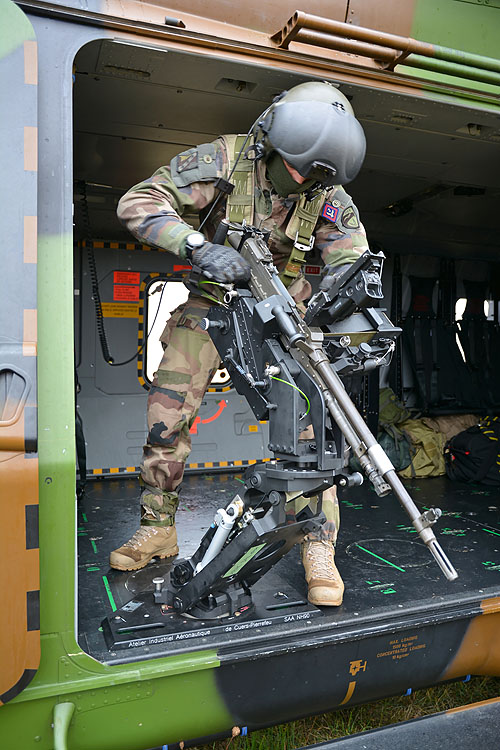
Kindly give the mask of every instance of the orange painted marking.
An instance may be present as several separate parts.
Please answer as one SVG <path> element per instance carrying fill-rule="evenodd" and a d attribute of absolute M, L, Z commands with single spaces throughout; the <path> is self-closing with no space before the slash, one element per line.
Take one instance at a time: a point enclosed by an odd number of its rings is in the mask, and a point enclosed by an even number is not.
<path fill-rule="evenodd" d="M 25 309 L 23 312 L 23 356 L 36 356 L 37 328 L 37 309 Z"/>
<path fill-rule="evenodd" d="M 357 682 L 353 681 L 349 683 L 347 691 L 345 696 L 343 700 L 341 701 L 340 705 L 344 705 L 348 703 L 353 695 L 356 684 L 356 683 Z"/>
<path fill-rule="evenodd" d="M 198 425 L 202 424 L 206 424 L 210 423 L 214 421 L 221 415 L 222 411 L 226 408 L 227 404 L 226 400 L 221 400 L 219 407 L 215 414 L 208 418 L 203 420 L 197 416 L 193 424 L 190 429 L 190 434 L 198 434 Z"/>
<path fill-rule="evenodd" d="M 37 54 L 37 41 L 26 40 L 24 43 L 24 84 L 37 85 L 38 79 Z"/>
<path fill-rule="evenodd" d="M 0 620 L 0 696 L 15 687 L 26 670 L 37 670 L 40 658 L 40 629 L 27 630 L 27 592 L 39 591 L 39 549 L 26 547 L 26 506 L 38 505 L 38 459 L 26 457 L 24 453 L 18 453 L 12 444 L 1 451 L 0 472 L 0 521 L 8 532 L 2 536 L 3 563 L 0 572 L 0 585 L 6 603 L 5 614 Z M 21 418 L 22 434 L 24 438 L 24 423 Z M 12 503 L 9 498 L 16 498 Z"/>

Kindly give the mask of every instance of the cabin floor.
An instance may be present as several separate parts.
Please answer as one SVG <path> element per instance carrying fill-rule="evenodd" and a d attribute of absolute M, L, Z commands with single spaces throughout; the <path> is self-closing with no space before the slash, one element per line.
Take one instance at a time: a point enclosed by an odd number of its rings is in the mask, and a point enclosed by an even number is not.
<path fill-rule="evenodd" d="M 270 638 L 270 629 L 276 638 L 289 638 L 334 627 L 339 634 L 379 627 L 384 623 L 415 622 L 423 617 L 427 622 L 454 617 L 459 612 L 478 612 L 482 600 L 498 595 L 500 588 L 500 489 L 481 485 L 465 485 L 442 477 L 406 482 L 407 488 L 420 509 L 439 506 L 444 513 L 434 528 L 438 540 L 460 575 L 456 581 L 448 582 L 419 538 L 393 494 L 379 499 L 368 484 L 340 493 L 341 527 L 337 545 L 336 560 L 346 586 L 344 602 L 339 608 L 291 607 L 289 616 L 272 619 L 269 610 L 249 618 L 245 628 L 207 628 L 188 618 L 179 620 L 183 634 L 168 638 L 153 638 L 156 631 L 145 631 L 149 637 L 133 646 L 108 649 L 101 627 L 104 617 L 114 618 L 129 601 L 142 601 L 141 617 L 159 617 L 159 605 L 154 604 L 152 578 L 160 575 L 166 578 L 172 562 L 155 560 L 137 572 L 120 572 L 109 568 L 108 552 L 126 541 L 139 526 L 139 484 L 136 478 L 97 479 L 89 481 L 78 509 L 79 635 L 81 647 L 100 662 L 118 663 L 219 646 L 236 650 L 243 641 Z M 182 558 L 192 555 L 219 507 L 225 507 L 241 488 L 241 476 L 233 474 L 187 475 L 182 485 L 177 527 Z M 297 545 L 252 588 L 256 602 L 282 597 L 285 592 L 305 603 L 307 591 Z"/>

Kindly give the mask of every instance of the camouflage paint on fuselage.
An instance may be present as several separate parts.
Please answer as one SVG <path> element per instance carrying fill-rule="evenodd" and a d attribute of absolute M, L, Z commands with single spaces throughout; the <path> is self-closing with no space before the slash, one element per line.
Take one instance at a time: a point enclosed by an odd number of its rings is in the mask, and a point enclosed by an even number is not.
<path fill-rule="evenodd" d="M 2 93 L 2 127 L 1 158 L 3 177 L 0 193 L 4 208 L 0 221 L 2 242 L 0 248 L 0 430 L 0 517 L 2 560 L 0 580 L 4 614 L 0 621 L 0 701 L 6 703 L 26 687 L 35 674 L 40 658 L 39 631 L 38 490 L 38 471 L 36 415 L 36 368 L 37 314 L 36 287 L 37 255 L 37 50 L 34 31 L 27 17 L 11 2 L 0 0 L 0 89 Z"/>
<path fill-rule="evenodd" d="M 31 203 L 16 214 L 16 231 L 4 249 L 8 272 L 1 275 L 0 316 L 8 315 L 7 330 L 21 351 L 27 370 L 33 354 L 34 268 L 33 218 L 38 215 L 39 305 L 40 542 L 43 551 L 41 573 L 41 665 L 35 678 L 24 691 L 0 710 L 0 729 L 6 746 L 53 748 L 52 724 L 54 707 L 61 702 L 73 703 L 76 710 L 69 732 L 71 748 L 124 746 L 137 749 L 228 730 L 240 720 L 252 724 L 290 719 L 296 715 L 381 696 L 368 673 L 360 672 L 351 680 L 345 660 L 359 660 L 364 652 L 358 644 L 304 650 L 298 659 L 289 647 L 267 660 L 265 656 L 231 661 L 230 656 L 204 651 L 112 666 L 95 662 L 75 641 L 75 501 L 73 340 L 71 67 L 77 51 L 89 41 L 112 37 L 142 44 L 154 44 L 317 76 L 417 94 L 422 84 L 418 76 L 404 80 L 361 58 L 353 65 L 352 55 L 298 45 L 289 52 L 277 49 L 269 39 L 296 9 L 294 3 L 239 7 L 232 18 L 222 0 L 207 6 L 214 18 L 204 20 L 205 4 L 174 2 L 168 8 L 136 2 L 73 2 L 51 4 L 74 18 L 31 15 L 40 49 L 40 134 L 39 206 L 37 210 L 32 192 L 36 183 L 33 131 L 26 130 L 26 163 L 23 130 L 36 127 L 34 114 L 33 35 L 26 17 L 9 1 L 27 36 L 13 37 L 16 20 L 0 38 L 7 52 L 0 61 L 1 70 L 8 70 L 12 115 L 22 99 L 18 90 L 29 90 L 29 118 L 19 117 L 14 127 L 22 127 L 23 164 L 21 170 L 10 142 L 17 181 L 3 181 L 11 199 L 29 194 Z M 35 547 L 26 550 L 25 507 L 37 505 L 36 458 L 26 458 L 26 419 L 7 451 L 10 460 L 3 462 L 7 478 L 2 486 L 2 526 L 8 533 L 13 566 L 12 582 L 20 591 L 19 570 L 27 570 L 23 593 L 37 591 Z M 430 626 L 429 635 L 438 660 L 431 674 L 418 674 L 421 684 L 471 671 L 499 675 L 500 667 L 497 647 L 486 645 L 479 659 L 476 643 L 495 644 L 498 612 L 487 602 L 483 612 L 442 627 L 441 635 Z M 420 2 L 412 25 L 414 3 L 378 4 L 359 2 L 333 4 L 327 1 L 308 4 L 308 11 L 361 25 L 446 44 L 452 40 L 434 38 L 431 1 Z M 21 660 L 7 661 L 7 682 L 1 687 L 7 699 L 25 684 L 19 682 L 26 669 L 37 669 L 37 630 L 28 630 Z M 15 589 L 13 627 L 23 635 L 28 610 Z M 310 685 L 318 674 L 317 688 L 302 692 L 298 689 L 296 675 L 310 675 Z M 165 14 L 181 17 L 187 30 L 165 26 Z M 496 55 L 477 39 L 463 47 L 479 53 Z M 383 653 L 385 635 L 365 646 Z M 385 689 L 392 692 L 403 684 L 396 678 Z M 452 98 L 451 90 L 444 95 L 435 79 L 436 96 Z M 468 4 L 449 1 L 449 12 Z M 77 23 L 76 13 L 88 14 L 87 23 Z M 22 71 L 22 80 L 14 78 L 9 65 L 15 59 L 14 76 Z M 282 696 L 278 694 L 284 683 L 279 672 L 289 679 Z M 9 579 L 2 587 L 2 594 L 11 592 Z M 471 4 L 464 13 L 480 10 Z M 24 78 L 24 59 L 30 72 Z"/>

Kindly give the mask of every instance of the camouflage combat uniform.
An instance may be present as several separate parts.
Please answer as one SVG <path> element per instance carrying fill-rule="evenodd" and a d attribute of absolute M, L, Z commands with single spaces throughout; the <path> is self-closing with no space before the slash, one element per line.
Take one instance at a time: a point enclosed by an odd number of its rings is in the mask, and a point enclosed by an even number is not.
<path fill-rule="evenodd" d="M 190 431 L 207 388 L 221 360 L 208 334 L 197 326 L 212 304 L 201 296 L 190 294 L 189 299 L 173 313 L 161 337 L 164 355 L 150 389 L 147 408 L 148 432 L 141 469 L 143 486 L 141 525 L 173 526 L 178 501 L 177 490 L 183 478 L 184 466 L 191 448 Z M 165 249 L 182 258 L 183 240 L 194 230 L 180 216 L 203 214 L 220 193 L 213 183 L 219 177 L 228 179 L 229 165 L 225 138 L 221 137 L 212 144 L 206 144 L 178 155 L 170 165 L 159 168 L 151 178 L 131 188 L 120 200 L 117 211 L 119 219 L 140 242 Z M 367 248 L 366 236 L 351 199 L 341 187 L 333 187 L 325 196 L 326 214 L 336 220 L 319 217 L 315 231 L 315 243 L 325 264 L 336 266 L 354 262 Z M 269 245 L 278 270 L 284 269 L 292 248 L 292 242 L 284 233 L 298 196 L 279 197 L 266 177 L 265 163 L 256 162 L 254 200 L 254 226 L 270 231 Z M 319 538 L 335 541 L 340 521 L 335 489 L 323 493 L 323 509 L 327 518 Z M 311 286 L 304 276 L 298 276 L 288 288 L 297 303 L 307 300 L 311 293 Z M 226 215 L 225 200 L 223 195 L 203 229 L 207 239 L 211 238 L 219 222 Z M 310 501 L 299 499 L 295 505 L 296 513 Z"/>

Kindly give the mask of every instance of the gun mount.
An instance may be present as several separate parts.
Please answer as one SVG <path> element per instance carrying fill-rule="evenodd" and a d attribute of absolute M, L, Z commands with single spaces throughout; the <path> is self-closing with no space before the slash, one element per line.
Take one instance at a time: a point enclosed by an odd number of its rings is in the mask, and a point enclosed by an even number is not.
<path fill-rule="evenodd" d="M 257 419 L 269 421 L 269 447 L 276 459 L 249 467 L 245 474 L 244 491 L 225 509 L 220 509 L 193 557 L 174 565 L 168 589 L 155 592 L 155 601 L 202 619 L 238 616 L 252 609 L 250 587 L 297 542 L 323 523 L 320 498 L 315 512 L 306 507 L 291 525 L 284 522 L 288 503 L 298 497 L 321 497 L 322 492 L 336 483 L 351 487 L 364 481 L 361 474 L 348 470 L 349 445 L 379 497 L 393 491 L 448 580 L 458 577 L 430 528 L 440 515 L 438 508 L 431 514 L 421 514 L 399 479 L 392 464 L 361 418 L 343 385 L 342 378 L 364 374 L 389 361 L 400 329 L 394 327 L 381 308 L 367 306 L 382 299 L 380 279 L 384 255 L 368 251 L 329 287 L 314 295 L 304 317 L 281 281 L 263 234 L 253 227 L 229 225 L 229 241 L 248 261 L 252 273 L 247 288 L 228 288 L 222 305 L 213 306 L 200 326 L 209 332 L 238 392 L 246 397 Z"/>

